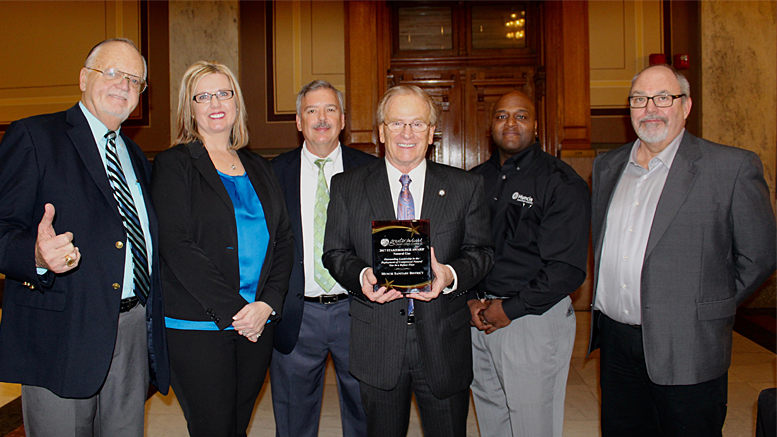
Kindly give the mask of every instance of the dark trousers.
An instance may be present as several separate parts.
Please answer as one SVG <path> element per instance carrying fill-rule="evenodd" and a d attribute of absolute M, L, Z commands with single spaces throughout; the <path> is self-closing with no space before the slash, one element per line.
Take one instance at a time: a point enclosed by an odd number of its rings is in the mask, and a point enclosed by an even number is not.
<path fill-rule="evenodd" d="M 233 330 L 223 331 L 202 331 L 167 329 L 168 346 L 172 380 L 172 386 L 187 421 L 189 434 L 194 437 L 214 437 L 245 436 L 257 397 L 262 387 L 271 358 L 274 324 L 268 324 L 257 342 L 253 343 Z"/>
<path fill-rule="evenodd" d="M 349 372 L 349 349 L 350 323 L 348 299 L 332 304 L 306 302 L 297 342 L 293 350 L 288 354 L 274 352 L 270 368 L 273 408 L 276 424 L 276 437 L 318 437 L 327 357 L 331 354 L 337 378 L 343 437 L 361 437 L 366 435 L 366 417 L 361 400 L 359 383 Z"/>
<path fill-rule="evenodd" d="M 470 391 L 466 389 L 447 398 L 441 399 L 434 396 L 427 384 L 424 373 L 434 371 L 434 369 L 423 369 L 418 348 L 417 336 L 413 325 L 408 325 L 405 355 L 403 366 L 397 386 L 391 390 L 383 390 L 361 383 L 361 396 L 367 415 L 368 437 L 406 437 L 408 429 L 412 395 L 415 394 L 417 404 L 420 412 L 422 429 L 426 437 L 464 437 L 466 433 L 466 425 L 469 403 Z"/>
<path fill-rule="evenodd" d="M 641 436 L 650 437 L 668 436 L 687 437 L 702 437 L 721 436 L 726 414 L 727 390 L 727 373 L 713 380 L 697 384 L 668 386 L 653 383 L 648 376 L 643 348 L 641 327 L 621 324 L 600 313 L 598 320 L 601 344 L 600 373 L 601 395 L 601 428 L 603 437 Z"/>

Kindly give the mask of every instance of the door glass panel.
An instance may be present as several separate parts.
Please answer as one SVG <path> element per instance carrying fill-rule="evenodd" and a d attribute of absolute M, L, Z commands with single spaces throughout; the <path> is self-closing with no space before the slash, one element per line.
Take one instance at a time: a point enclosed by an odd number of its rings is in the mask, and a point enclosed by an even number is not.
<path fill-rule="evenodd" d="M 472 22 L 472 49 L 495 49 L 526 48 L 526 8 L 524 4 L 505 3 L 498 5 L 472 5 L 471 10 Z"/>
<path fill-rule="evenodd" d="M 398 7 L 399 50 L 451 50 L 453 45 L 452 32 L 452 13 L 450 7 Z"/>

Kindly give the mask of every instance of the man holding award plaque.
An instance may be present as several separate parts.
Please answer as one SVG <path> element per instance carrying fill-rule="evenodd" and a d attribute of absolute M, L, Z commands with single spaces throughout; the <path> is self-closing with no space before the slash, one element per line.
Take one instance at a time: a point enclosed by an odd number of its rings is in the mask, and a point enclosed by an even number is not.
<path fill-rule="evenodd" d="M 379 103 L 377 119 L 380 139 L 385 145 L 385 158 L 333 177 L 331 183 L 323 261 L 332 276 L 354 296 L 351 305 L 350 371 L 360 382 L 362 399 L 367 415 L 369 436 L 405 436 L 408 428 L 411 399 L 415 393 L 425 436 L 465 436 L 472 367 L 471 340 L 469 328 L 470 313 L 464 293 L 480 281 L 492 267 L 493 257 L 488 209 L 485 200 L 482 177 L 424 159 L 438 120 L 438 110 L 430 96 L 416 86 L 398 86 L 388 90 Z"/>

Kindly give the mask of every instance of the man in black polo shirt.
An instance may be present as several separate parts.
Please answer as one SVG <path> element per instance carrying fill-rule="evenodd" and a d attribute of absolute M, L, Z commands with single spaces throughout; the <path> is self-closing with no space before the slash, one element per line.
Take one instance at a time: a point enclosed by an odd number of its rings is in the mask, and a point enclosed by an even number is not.
<path fill-rule="evenodd" d="M 474 327 L 472 332 L 474 376 L 472 390 L 482 436 L 561 436 L 566 384 L 576 327 L 570 296 L 585 280 L 590 220 L 590 196 L 587 184 L 569 165 L 543 151 L 536 137 L 537 122 L 533 103 L 524 93 L 513 91 L 501 97 L 494 107 L 491 130 L 497 149 L 489 160 L 471 171 L 483 175 L 492 221 L 492 234 L 495 247 L 494 268 L 468 297 Z"/>

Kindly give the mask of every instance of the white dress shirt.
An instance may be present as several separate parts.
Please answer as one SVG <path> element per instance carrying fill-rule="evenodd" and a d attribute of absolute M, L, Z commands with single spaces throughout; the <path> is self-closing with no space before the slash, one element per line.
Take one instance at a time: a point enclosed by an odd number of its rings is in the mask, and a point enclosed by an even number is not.
<path fill-rule="evenodd" d="M 641 326 L 641 273 L 648 240 L 655 212 L 669 172 L 685 130 L 683 130 L 665 149 L 649 161 L 647 170 L 637 163 L 637 152 L 641 144 L 640 140 L 636 141 L 632 148 L 629 160 L 619 180 L 608 209 L 594 307 L 612 319 L 621 323 Z"/>
<path fill-rule="evenodd" d="M 332 160 L 324 165 L 324 173 L 328 190 L 333 176 L 343 171 L 343 164 L 341 148 L 339 144 L 326 158 L 320 158 L 312 153 L 305 142 L 302 147 L 300 169 L 300 203 L 303 240 L 303 259 L 305 283 L 305 297 L 315 297 L 323 295 L 335 295 L 347 292 L 339 283 L 335 283 L 332 289 L 328 292 L 324 291 L 315 280 L 314 271 L 314 229 L 315 207 L 319 167 L 314 163 L 318 159 L 328 159 Z"/>

